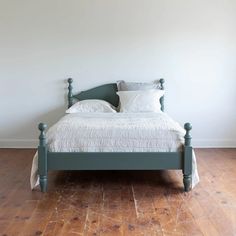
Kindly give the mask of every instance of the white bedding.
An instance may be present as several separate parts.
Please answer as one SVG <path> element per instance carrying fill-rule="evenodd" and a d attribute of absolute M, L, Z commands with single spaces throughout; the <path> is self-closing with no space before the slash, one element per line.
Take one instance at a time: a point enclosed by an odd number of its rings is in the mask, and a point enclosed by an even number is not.
<path fill-rule="evenodd" d="M 58 152 L 162 152 L 171 152 L 179 151 L 183 147 L 185 130 L 165 113 L 162 112 L 158 113 L 79 113 L 66 115 L 48 130 L 47 135 L 47 142 L 49 151 Z M 31 188 L 34 188 L 38 184 L 37 165 L 37 154 L 36 154 L 33 161 L 31 175 Z M 194 187 L 199 181 L 195 156 L 193 151 L 193 165 L 192 186 Z"/>

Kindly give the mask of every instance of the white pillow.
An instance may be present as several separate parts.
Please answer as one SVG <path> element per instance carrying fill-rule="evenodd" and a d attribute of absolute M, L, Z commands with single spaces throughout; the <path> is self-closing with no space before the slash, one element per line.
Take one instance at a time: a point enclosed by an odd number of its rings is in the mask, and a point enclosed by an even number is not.
<path fill-rule="evenodd" d="M 160 98 L 164 95 L 164 91 L 162 90 L 141 90 L 139 91 L 121 91 L 117 92 L 118 95 L 120 99 L 120 112 L 128 113 L 131 112 L 135 113 L 136 112 L 161 112 Z"/>
<path fill-rule="evenodd" d="M 103 100 L 93 99 L 89 99 L 87 100 L 83 100 L 76 103 L 66 110 L 66 113 L 81 113 L 79 112 L 86 113 L 100 113 L 98 112 L 105 113 L 116 113 L 115 107 L 114 107 L 108 102 Z"/>
<path fill-rule="evenodd" d="M 118 81 L 117 80 L 117 85 L 118 91 L 132 91 L 143 90 L 160 89 L 159 84 L 159 80 L 155 80 L 155 81 L 149 83 L 135 82 L 126 82 L 122 80 Z"/>

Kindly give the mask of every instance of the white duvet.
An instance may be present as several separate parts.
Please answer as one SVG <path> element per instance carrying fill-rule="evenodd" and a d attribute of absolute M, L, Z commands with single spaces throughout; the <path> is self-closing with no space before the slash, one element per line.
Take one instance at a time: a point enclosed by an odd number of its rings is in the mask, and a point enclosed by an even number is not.
<path fill-rule="evenodd" d="M 47 143 L 49 151 L 58 152 L 173 152 L 181 150 L 183 147 L 185 131 L 179 124 L 169 117 L 166 113 L 161 112 L 159 113 L 79 113 L 66 115 L 48 130 L 47 135 Z M 37 168 L 38 170 L 37 152 L 33 161 L 31 173 L 31 188 L 34 188 L 38 183 L 38 179 Z M 193 151 L 193 165 L 192 186 L 194 187 L 199 181 L 195 156 Z"/>

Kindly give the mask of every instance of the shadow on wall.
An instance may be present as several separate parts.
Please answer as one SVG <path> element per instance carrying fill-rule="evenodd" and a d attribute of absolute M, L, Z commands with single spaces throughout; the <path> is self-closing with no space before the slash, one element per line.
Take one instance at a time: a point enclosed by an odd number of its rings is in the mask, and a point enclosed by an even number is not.
<path fill-rule="evenodd" d="M 24 121 L 11 126 L 11 128 L 7 127 L 5 131 L 8 137 L 15 137 L 15 139 L 21 139 L 27 137 L 27 139 L 37 139 L 39 135 L 38 126 L 40 122 L 46 123 L 49 128 L 51 126 L 60 119 L 65 113 L 65 106 L 61 106 L 61 107 L 56 108 L 38 116 L 33 117 L 29 117 L 29 119 L 25 119 Z M 4 134 L 4 127 L 2 131 Z"/>
<path fill-rule="evenodd" d="M 43 111 L 41 115 L 35 116 L 31 115 L 31 116 L 25 119 L 11 125 L 11 127 L 6 127 L 2 129 L 2 135 L 3 133 L 5 137 L 14 137 L 14 139 L 19 140 L 17 139 L 24 140 L 34 140 L 38 139 L 39 133 L 38 128 L 38 124 L 42 122 L 46 124 L 47 124 L 48 128 L 52 126 L 54 124 L 65 114 L 65 110 L 67 109 L 68 97 L 67 99 L 68 93 L 68 84 L 67 79 L 63 79 L 58 83 L 62 84 L 60 86 L 64 84 L 64 103 L 60 106 L 56 108 L 48 110 L 49 111 Z M 8 138 L 11 139 L 13 138 Z"/>

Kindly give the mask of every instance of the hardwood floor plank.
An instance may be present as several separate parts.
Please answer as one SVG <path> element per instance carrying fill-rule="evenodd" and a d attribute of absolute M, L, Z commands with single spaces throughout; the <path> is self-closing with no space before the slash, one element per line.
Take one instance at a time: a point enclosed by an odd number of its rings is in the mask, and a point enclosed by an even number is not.
<path fill-rule="evenodd" d="M 0 235 L 14 236 L 41 235 L 47 236 L 82 235 L 101 236 L 106 235 L 143 236 L 162 235 L 174 236 L 183 235 L 204 235 L 215 236 L 219 235 L 236 236 L 236 190 L 235 186 L 236 180 L 236 149 L 197 149 L 196 153 L 200 178 L 200 183 L 189 193 L 183 193 L 182 175 L 181 171 L 55 171 L 49 173 L 49 190 L 45 195 L 38 190 L 30 191 L 29 180 L 32 158 L 35 150 L 5 149 L 0 149 L 0 197 Z"/>
<path fill-rule="evenodd" d="M 19 209 L 14 217 L 10 222 L 9 226 L 6 228 L 5 233 L 7 235 L 20 235 L 22 231 L 23 227 L 24 228 L 31 216 L 38 204 L 38 201 L 36 200 L 26 200 L 24 204 L 23 203 L 22 208 Z"/>
<path fill-rule="evenodd" d="M 44 194 L 43 200 L 39 202 L 33 213 L 25 226 L 22 230 L 20 235 L 25 236 L 36 235 L 34 234 L 39 235 L 43 232 L 55 206 L 58 198 L 58 193 L 54 192 L 56 193 L 50 193 Z"/>
<path fill-rule="evenodd" d="M 221 184 L 218 180 L 216 184 L 212 179 L 216 180 L 214 176 L 218 175 L 217 174 L 217 168 L 215 168 L 215 171 L 213 177 L 209 171 L 208 173 L 205 178 L 206 178 L 205 182 L 208 182 L 208 188 L 207 192 L 200 184 L 199 188 L 202 188 L 201 192 L 209 195 L 208 197 L 208 201 L 206 202 L 205 200 L 205 206 L 207 203 L 207 208 L 204 209 L 212 209 L 212 210 L 209 217 L 212 222 L 214 222 L 216 229 L 217 227 L 220 234 L 221 234 L 225 233 L 229 235 L 233 235 L 236 231 L 235 223 L 233 222 L 236 222 L 236 210 L 234 202 L 235 197 L 234 199 L 229 193 L 229 192 L 225 186 L 225 184 Z M 201 164 L 206 168 L 208 167 L 204 165 L 206 164 Z M 225 229 L 224 225 L 227 225 L 227 229 Z M 218 187 L 221 191 L 217 191 Z M 201 204 L 204 204 L 203 200 Z M 221 193 L 223 192 L 224 194 Z"/>

